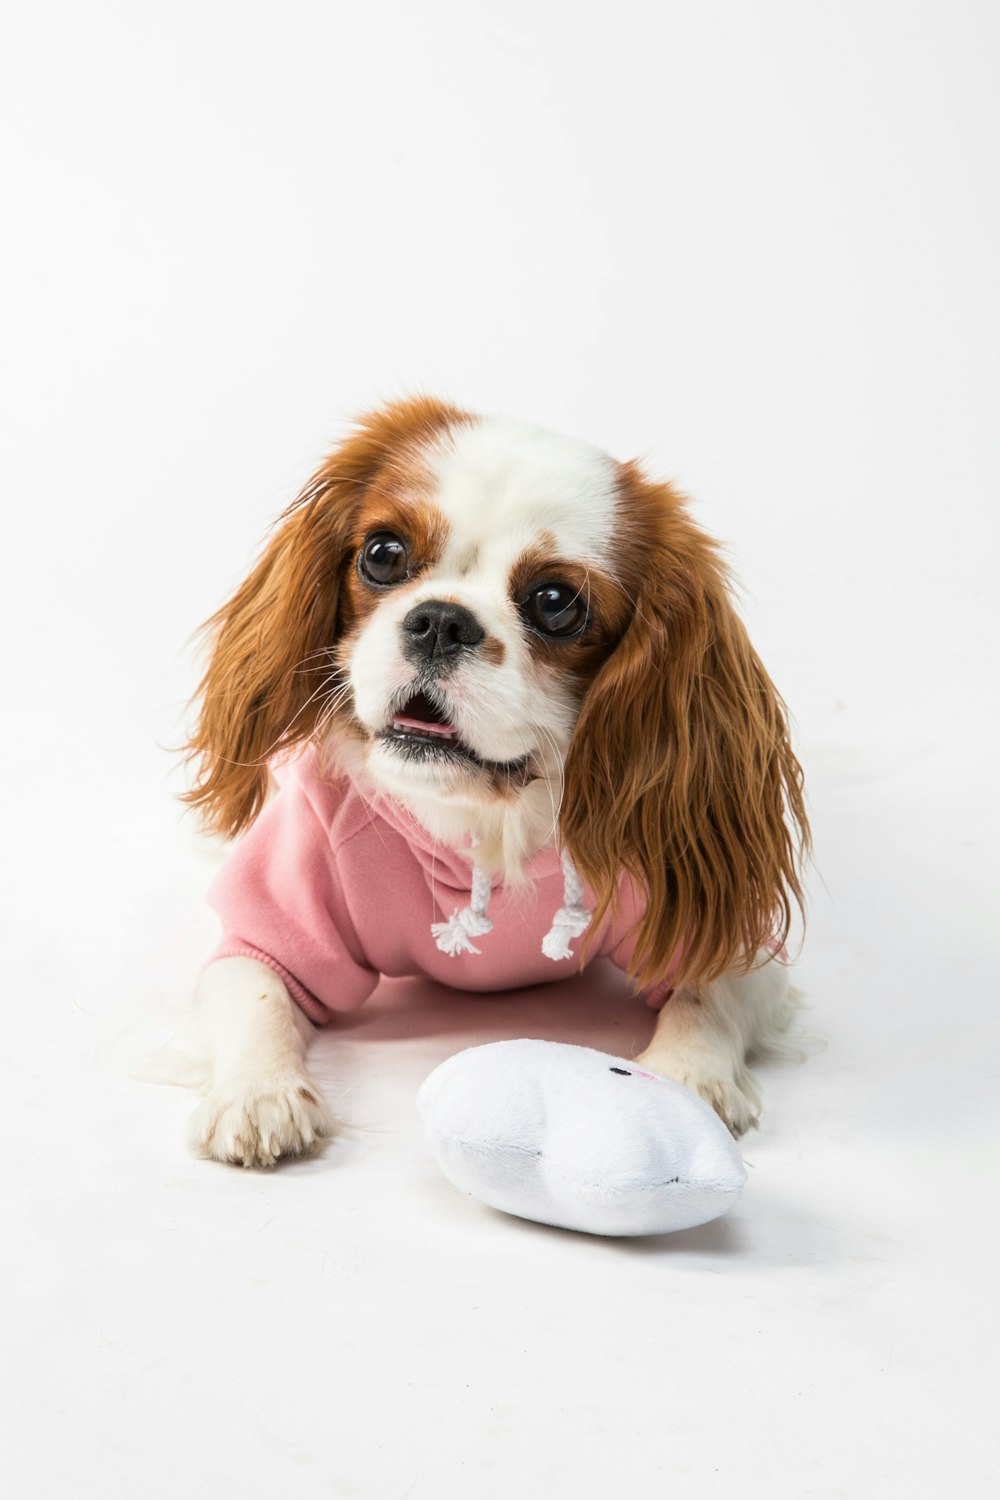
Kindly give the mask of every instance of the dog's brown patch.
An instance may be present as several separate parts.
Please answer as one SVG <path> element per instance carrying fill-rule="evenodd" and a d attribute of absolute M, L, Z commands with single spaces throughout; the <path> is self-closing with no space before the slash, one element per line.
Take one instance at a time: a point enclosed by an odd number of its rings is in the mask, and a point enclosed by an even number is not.
<path fill-rule="evenodd" d="M 345 660 L 344 645 L 345 638 L 368 618 L 383 600 L 387 591 L 366 583 L 358 571 L 357 560 L 367 537 L 378 531 L 392 532 L 407 544 L 409 555 L 409 577 L 395 588 L 406 589 L 416 584 L 424 571 L 438 562 L 447 540 L 449 527 L 441 512 L 428 500 L 397 492 L 387 487 L 382 476 L 377 475 L 360 508 L 350 537 L 351 565 L 345 574 L 344 587 L 345 596 L 341 629 L 340 659 Z"/>
<path fill-rule="evenodd" d="M 510 596 L 519 606 L 535 588 L 550 584 L 563 584 L 572 588 L 585 602 L 588 612 L 588 626 L 580 636 L 566 640 L 550 638 L 533 631 L 528 636 L 531 655 L 539 669 L 571 674 L 588 682 L 624 631 L 628 618 L 628 598 L 616 581 L 605 572 L 584 560 L 565 558 L 558 554 L 554 537 L 544 531 L 535 542 L 520 553 L 511 570 L 508 587 Z"/>

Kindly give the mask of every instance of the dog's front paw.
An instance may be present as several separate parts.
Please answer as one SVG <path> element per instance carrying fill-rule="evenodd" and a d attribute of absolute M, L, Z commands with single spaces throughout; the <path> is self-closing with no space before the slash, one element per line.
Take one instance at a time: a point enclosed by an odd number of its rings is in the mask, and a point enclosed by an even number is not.
<path fill-rule="evenodd" d="M 281 1158 L 299 1156 L 313 1151 L 334 1132 L 334 1120 L 317 1085 L 304 1073 L 290 1069 L 279 1073 L 229 1081 L 214 1090 L 203 1100 L 189 1122 L 188 1135 L 191 1146 L 199 1156 L 247 1167 L 271 1167 Z"/>
<path fill-rule="evenodd" d="M 695 1076 L 690 1080 L 681 1080 L 701 1096 L 717 1113 L 735 1137 L 739 1137 L 750 1128 L 758 1125 L 761 1112 L 759 1097 L 745 1074 L 738 1080 L 734 1078 Z"/>
<path fill-rule="evenodd" d="M 658 1057 L 649 1056 L 645 1064 L 662 1076 L 670 1078 L 696 1093 L 711 1106 L 736 1138 L 758 1124 L 761 1113 L 761 1100 L 747 1070 L 741 1067 L 732 1073 L 709 1059 L 681 1055 L 666 1062 L 661 1053 Z"/>

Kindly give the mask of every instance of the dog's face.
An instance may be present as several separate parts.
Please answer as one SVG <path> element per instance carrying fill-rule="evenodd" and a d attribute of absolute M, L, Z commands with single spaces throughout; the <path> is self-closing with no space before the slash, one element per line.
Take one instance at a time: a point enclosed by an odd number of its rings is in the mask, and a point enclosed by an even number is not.
<path fill-rule="evenodd" d="M 349 623 L 337 643 L 336 660 L 353 708 L 352 733 L 364 743 L 370 775 L 398 797 L 435 797 L 471 805 L 501 801 L 511 809 L 534 781 L 558 784 L 585 689 L 623 632 L 628 616 L 628 595 L 621 579 L 620 494 L 617 466 L 597 449 L 523 425 L 496 421 L 448 423 L 410 450 L 405 446 L 376 474 L 359 507 L 345 582 Z"/>
<path fill-rule="evenodd" d="M 344 749 L 341 763 L 409 804 L 438 836 L 480 831 L 480 817 L 520 859 L 549 837 L 566 847 L 594 892 L 597 916 L 613 902 L 623 873 L 641 888 L 647 904 L 636 951 L 643 975 L 651 975 L 684 948 L 690 974 L 708 978 L 788 929 L 791 902 L 799 895 L 794 842 L 785 815 L 805 833 L 800 770 L 790 748 L 781 704 L 731 606 L 715 546 L 692 522 L 678 493 L 584 444 L 514 422 L 477 418 L 428 399 L 375 412 L 324 464 L 285 516 L 255 570 L 211 623 L 216 637 L 191 750 L 202 757 L 202 777 L 189 796 L 223 830 L 234 833 L 253 819 L 265 799 L 268 759 L 309 738 Z"/>

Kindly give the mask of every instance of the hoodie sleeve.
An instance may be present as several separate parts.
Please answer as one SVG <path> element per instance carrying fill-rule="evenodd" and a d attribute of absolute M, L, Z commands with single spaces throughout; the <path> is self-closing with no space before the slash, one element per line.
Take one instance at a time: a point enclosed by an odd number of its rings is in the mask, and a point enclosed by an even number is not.
<path fill-rule="evenodd" d="M 309 1018 L 317 1024 L 326 1024 L 334 1013 L 356 1008 L 373 992 L 380 977 L 366 962 L 339 888 L 329 815 L 336 804 L 333 788 L 323 787 L 321 796 L 311 797 L 301 777 L 291 774 L 235 849 L 210 889 L 208 899 L 221 918 L 225 935 L 209 962 L 228 956 L 249 956 L 263 961 L 278 973 Z"/>
<path fill-rule="evenodd" d="M 627 973 L 632 963 L 636 944 L 634 930 L 642 915 L 643 907 L 641 899 L 628 876 L 622 876 L 619 910 L 615 918 L 609 925 L 600 949 L 600 955 L 609 959 L 617 967 Z M 681 956 L 679 952 L 671 961 L 663 977 L 641 991 L 647 1005 L 654 1010 L 661 1010 L 674 992 L 674 978 Z"/>

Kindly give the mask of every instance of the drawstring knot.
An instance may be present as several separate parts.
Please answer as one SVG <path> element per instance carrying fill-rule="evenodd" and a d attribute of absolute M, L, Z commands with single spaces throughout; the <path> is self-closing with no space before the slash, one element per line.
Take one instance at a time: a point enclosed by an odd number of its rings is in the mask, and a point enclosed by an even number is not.
<path fill-rule="evenodd" d="M 481 950 L 474 945 L 471 938 L 484 936 L 492 931 L 493 924 L 487 913 L 491 887 L 488 875 L 478 865 L 473 865 L 471 899 L 469 905 L 460 910 L 456 907 L 448 921 L 432 924 L 431 930 L 435 938 L 437 947 L 450 956 L 457 956 L 465 951 L 479 955 Z"/>
<path fill-rule="evenodd" d="M 550 929 L 542 941 L 542 953 L 553 961 L 563 960 L 572 956 L 571 941 L 584 933 L 591 922 L 592 914 L 583 904 L 583 886 L 568 853 L 563 850 L 562 861 L 564 880 L 564 906 L 555 912 Z"/>

